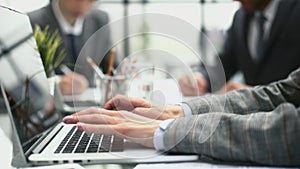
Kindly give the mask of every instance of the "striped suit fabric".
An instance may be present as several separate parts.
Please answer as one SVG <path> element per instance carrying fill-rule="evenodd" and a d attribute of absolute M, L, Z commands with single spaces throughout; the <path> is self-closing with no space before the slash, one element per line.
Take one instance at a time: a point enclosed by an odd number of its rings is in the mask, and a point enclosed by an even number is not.
<path fill-rule="evenodd" d="M 195 153 L 224 161 L 244 162 L 268 165 L 283 166 L 300 166 L 300 72 L 299 68 L 290 74 L 288 78 L 265 86 L 259 86 L 252 88 L 233 91 L 223 95 L 213 95 L 209 97 L 203 97 L 187 102 L 192 111 L 193 115 L 191 116 L 177 118 L 170 124 L 164 134 L 164 145 L 166 149 L 172 152 L 182 152 Z"/>

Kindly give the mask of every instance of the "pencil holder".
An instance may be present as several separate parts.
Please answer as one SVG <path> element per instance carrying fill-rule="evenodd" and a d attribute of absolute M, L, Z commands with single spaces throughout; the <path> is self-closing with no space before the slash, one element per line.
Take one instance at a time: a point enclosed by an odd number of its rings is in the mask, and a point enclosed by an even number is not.
<path fill-rule="evenodd" d="M 125 76 L 119 75 L 112 76 L 106 75 L 104 77 L 100 78 L 98 77 L 96 80 L 96 87 L 100 89 L 101 95 L 100 93 L 101 99 L 100 104 L 103 105 L 110 99 L 115 96 L 118 95 L 126 95 L 126 89 L 127 84 Z"/>

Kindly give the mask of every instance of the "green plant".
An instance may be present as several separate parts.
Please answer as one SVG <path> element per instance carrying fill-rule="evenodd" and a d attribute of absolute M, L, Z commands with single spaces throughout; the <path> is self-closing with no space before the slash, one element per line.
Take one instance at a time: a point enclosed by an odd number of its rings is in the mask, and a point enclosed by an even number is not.
<path fill-rule="evenodd" d="M 56 52 L 58 48 L 61 43 L 61 38 L 59 34 L 57 29 L 52 35 L 49 31 L 49 26 L 47 26 L 42 30 L 37 24 L 34 29 L 34 36 L 36 40 L 37 44 L 38 50 L 40 54 L 47 77 L 49 77 L 53 75 L 54 74 L 54 70 L 60 65 L 65 57 L 65 50 L 61 50 L 57 55 L 55 58 Z"/>

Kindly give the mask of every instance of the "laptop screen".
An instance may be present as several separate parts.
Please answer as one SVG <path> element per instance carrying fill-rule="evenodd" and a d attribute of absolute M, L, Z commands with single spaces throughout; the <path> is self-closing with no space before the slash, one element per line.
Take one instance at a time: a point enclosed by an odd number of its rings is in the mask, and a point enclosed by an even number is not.
<path fill-rule="evenodd" d="M 0 26 L 0 83 L 4 87 L 10 106 L 10 108 L 20 141 L 23 147 L 24 152 L 26 152 L 29 142 L 38 135 L 60 121 L 60 117 L 55 108 L 53 99 L 50 95 L 48 81 L 45 74 L 41 58 L 38 52 L 36 43 L 33 34 L 29 19 L 26 15 L 0 6 L 0 16 L 1 24 L 6 26 Z"/>

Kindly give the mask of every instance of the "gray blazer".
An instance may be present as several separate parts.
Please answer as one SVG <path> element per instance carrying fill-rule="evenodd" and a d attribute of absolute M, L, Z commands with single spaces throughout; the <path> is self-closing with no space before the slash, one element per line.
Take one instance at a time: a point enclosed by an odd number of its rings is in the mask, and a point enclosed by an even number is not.
<path fill-rule="evenodd" d="M 91 83 L 93 79 L 93 71 L 87 63 L 86 58 L 87 55 L 93 58 L 95 62 L 99 64 L 101 69 L 105 72 L 108 70 L 109 55 L 111 47 L 110 31 L 107 26 L 101 33 L 93 34 L 108 23 L 109 19 L 107 13 L 103 11 L 99 10 L 93 9 L 85 16 L 82 34 L 78 37 L 79 41 L 78 45 L 80 53 L 79 56 L 73 56 L 71 46 L 71 42 L 68 36 L 62 33 L 61 28 L 54 14 L 51 3 L 50 2 L 47 6 L 35 11 L 31 12 L 28 14 L 30 18 L 32 26 L 39 25 L 42 29 L 49 25 L 49 30 L 52 34 L 57 28 L 62 38 L 62 43 L 59 48 L 58 52 L 65 49 L 67 55 L 63 62 L 63 64 L 71 65 L 70 68 L 75 70 L 75 72 L 85 75 L 89 79 Z M 55 73 L 61 74 L 62 73 L 58 68 Z M 93 35 L 94 38 L 88 39 Z M 118 63 L 115 59 L 115 65 Z M 84 44 L 88 41 L 88 44 Z"/>
<path fill-rule="evenodd" d="M 290 74 L 288 78 L 265 86 L 258 86 L 253 88 L 238 90 L 230 92 L 225 95 L 213 95 L 210 97 L 203 97 L 187 102 L 193 112 L 193 116 L 177 118 L 164 133 L 164 144 L 167 149 L 173 152 L 185 152 L 202 154 L 220 160 L 240 162 L 247 162 L 270 165 L 282 165 L 287 166 L 300 165 L 300 67 L 297 70 Z"/>

